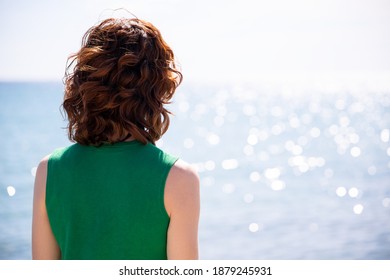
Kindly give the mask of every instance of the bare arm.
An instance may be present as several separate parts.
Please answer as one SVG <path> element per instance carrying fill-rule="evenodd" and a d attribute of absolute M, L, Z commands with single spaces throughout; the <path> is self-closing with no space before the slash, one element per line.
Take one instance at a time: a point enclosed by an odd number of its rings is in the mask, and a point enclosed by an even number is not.
<path fill-rule="evenodd" d="M 167 179 L 165 191 L 165 205 L 170 218 L 170 224 L 168 230 L 167 251 L 168 259 L 198 259 L 198 227 L 200 207 L 199 180 L 197 173 L 188 164 L 178 160 L 172 168 Z"/>
<path fill-rule="evenodd" d="M 45 201 L 46 193 L 46 182 L 47 172 L 48 156 L 42 160 L 38 166 L 35 179 L 34 190 L 33 211 L 32 234 L 32 259 L 60 259 L 60 250 L 52 232 L 48 219 Z"/>

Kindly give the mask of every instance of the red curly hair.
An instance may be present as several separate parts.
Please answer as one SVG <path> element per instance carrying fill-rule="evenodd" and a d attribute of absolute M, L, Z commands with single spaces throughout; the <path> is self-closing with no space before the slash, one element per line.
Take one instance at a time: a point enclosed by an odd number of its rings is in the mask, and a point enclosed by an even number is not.
<path fill-rule="evenodd" d="M 85 145 L 99 146 L 105 143 L 121 142 L 131 137 L 145 144 L 149 142 L 154 143 L 168 130 L 170 112 L 163 106 L 169 103 L 176 89 L 182 80 L 182 75 L 176 66 L 172 50 L 163 39 L 158 29 L 150 23 L 139 19 L 116 19 L 110 18 L 89 29 L 83 37 L 81 49 L 75 54 L 69 57 L 65 77 L 65 94 L 62 106 L 68 118 L 68 136 L 70 140 Z"/>

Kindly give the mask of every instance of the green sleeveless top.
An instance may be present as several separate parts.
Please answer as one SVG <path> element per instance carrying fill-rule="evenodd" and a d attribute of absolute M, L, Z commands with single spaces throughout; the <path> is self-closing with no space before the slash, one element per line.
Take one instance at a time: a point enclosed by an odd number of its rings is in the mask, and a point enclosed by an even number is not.
<path fill-rule="evenodd" d="M 153 259 L 167 259 L 166 246 L 169 218 L 164 205 L 164 189 L 168 173 L 177 159 L 151 144 L 144 145 L 136 141 L 103 145 L 98 147 L 75 144 L 68 147 L 55 150 L 49 158 L 46 191 L 46 206 L 50 224 L 54 235 L 60 247 L 62 259 L 92 260 L 97 259 L 138 259 L 142 260 Z"/>

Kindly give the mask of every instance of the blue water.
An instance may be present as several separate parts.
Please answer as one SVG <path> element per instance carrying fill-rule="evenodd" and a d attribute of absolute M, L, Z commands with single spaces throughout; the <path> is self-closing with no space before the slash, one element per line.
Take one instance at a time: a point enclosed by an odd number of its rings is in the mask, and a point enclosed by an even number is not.
<path fill-rule="evenodd" d="M 336 91 L 312 90 L 302 95 L 286 95 L 279 91 L 259 87 L 199 86 L 184 85 L 178 91 L 170 108 L 175 113 L 169 131 L 157 145 L 196 165 L 200 173 L 202 207 L 199 234 L 201 259 L 390 259 L 390 92 L 362 90 Z M 41 158 L 57 147 L 68 145 L 64 121 L 58 109 L 62 98 L 62 85 L 53 83 L 0 83 L 0 181 L 0 259 L 31 259 L 31 216 L 34 169 Z"/>

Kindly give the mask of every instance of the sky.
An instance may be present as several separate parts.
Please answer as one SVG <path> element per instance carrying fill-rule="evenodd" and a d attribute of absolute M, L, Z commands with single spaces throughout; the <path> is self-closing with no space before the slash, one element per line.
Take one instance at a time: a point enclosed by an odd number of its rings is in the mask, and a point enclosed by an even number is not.
<path fill-rule="evenodd" d="M 357 79 L 385 83 L 390 81 L 390 0 L 241 0 L 237 1 L 209 0 L 186 1 L 182 0 L 126 0 L 66 0 L 61 1 L 39 0 L 35 1 L 23 0 L 0 0 L 0 81 L 61 81 L 64 74 L 67 57 L 79 49 L 82 36 L 87 29 L 107 17 L 132 16 L 125 12 L 115 12 L 114 9 L 125 8 L 139 18 L 150 21 L 160 29 L 164 38 L 173 49 L 182 69 L 185 80 L 196 82 L 224 82 L 303 81 L 319 79 Z"/>

